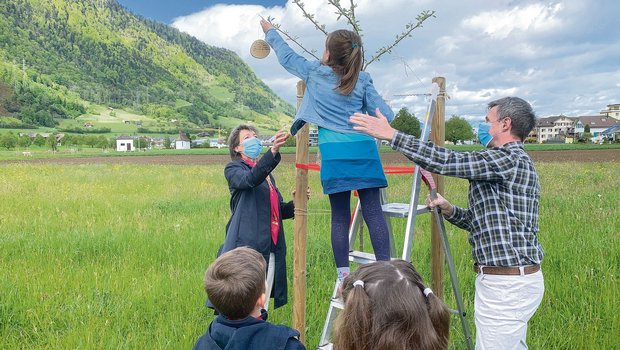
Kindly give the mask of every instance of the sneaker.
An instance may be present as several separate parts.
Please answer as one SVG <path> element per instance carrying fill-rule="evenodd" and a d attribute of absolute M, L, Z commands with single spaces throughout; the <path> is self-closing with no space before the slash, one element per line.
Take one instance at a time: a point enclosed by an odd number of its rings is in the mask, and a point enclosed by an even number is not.
<path fill-rule="evenodd" d="M 344 279 L 350 274 L 346 273 L 341 277 L 338 277 L 336 283 L 334 293 L 333 292 L 334 298 L 339 299 L 342 301 L 343 283 Z"/>

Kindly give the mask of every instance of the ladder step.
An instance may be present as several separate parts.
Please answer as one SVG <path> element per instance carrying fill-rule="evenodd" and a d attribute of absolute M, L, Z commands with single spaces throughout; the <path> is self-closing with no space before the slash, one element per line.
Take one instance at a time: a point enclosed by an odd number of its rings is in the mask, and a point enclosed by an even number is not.
<path fill-rule="evenodd" d="M 464 313 L 463 311 L 462 315 L 460 311 L 455 309 L 450 309 L 450 308 L 448 309 L 450 313 L 461 316 L 465 317 L 466 315 L 465 311 Z"/>
<path fill-rule="evenodd" d="M 331 305 L 330 306 L 336 309 L 338 309 L 343 310 L 344 308 L 343 298 L 332 298 L 330 302 Z"/>
<path fill-rule="evenodd" d="M 400 217 L 398 218 L 408 217 L 409 207 L 409 203 L 387 203 L 382 205 L 382 209 L 385 215 L 392 217 Z M 417 215 L 428 212 L 426 205 L 419 204 L 417 207 L 416 214 Z"/>
<path fill-rule="evenodd" d="M 354 262 L 361 264 L 366 264 L 371 263 L 376 261 L 375 255 L 373 253 L 369 253 L 360 251 L 350 251 L 349 254 L 349 261 Z"/>

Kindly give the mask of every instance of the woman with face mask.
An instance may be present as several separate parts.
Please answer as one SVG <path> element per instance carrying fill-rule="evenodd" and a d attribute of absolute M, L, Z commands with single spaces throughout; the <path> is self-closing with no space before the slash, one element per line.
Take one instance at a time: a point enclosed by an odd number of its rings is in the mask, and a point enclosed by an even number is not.
<path fill-rule="evenodd" d="M 263 148 L 261 141 L 257 137 L 257 129 L 249 125 L 238 125 L 231 133 L 228 140 L 231 159 L 224 171 L 231 195 L 230 205 L 231 217 L 226 227 L 226 236 L 225 241 L 218 254 L 243 246 L 253 248 L 262 254 L 267 264 L 273 267 L 275 272 L 273 286 L 268 284 L 267 296 L 274 297 L 275 308 L 287 303 L 286 252 L 285 239 L 281 220 L 292 218 L 294 214 L 294 201 L 284 202 L 271 173 L 282 159 L 279 150 L 290 135 L 283 131 L 278 131 L 275 136 L 272 147 L 259 158 Z"/>

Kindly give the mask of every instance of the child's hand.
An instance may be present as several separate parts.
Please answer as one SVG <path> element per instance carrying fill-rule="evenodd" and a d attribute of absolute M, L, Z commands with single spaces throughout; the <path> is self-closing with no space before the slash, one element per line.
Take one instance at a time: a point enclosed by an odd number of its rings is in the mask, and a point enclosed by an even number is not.
<path fill-rule="evenodd" d="M 261 19 L 260 24 L 264 33 L 265 33 L 272 28 L 273 28 L 273 25 L 271 23 L 264 19 Z"/>

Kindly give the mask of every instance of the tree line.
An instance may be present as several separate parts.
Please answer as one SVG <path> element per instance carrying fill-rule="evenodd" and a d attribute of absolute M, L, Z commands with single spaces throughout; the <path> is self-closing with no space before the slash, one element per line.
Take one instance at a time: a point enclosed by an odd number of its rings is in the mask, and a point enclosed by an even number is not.
<path fill-rule="evenodd" d="M 457 115 L 453 115 L 445 123 L 445 140 L 456 144 L 460 142 L 472 140 L 474 137 L 472 126 L 463 118 Z M 392 127 L 407 134 L 413 135 L 419 138 L 421 134 L 421 124 L 414 114 L 410 113 L 407 108 L 401 108 L 396 115 L 391 124 Z"/>

